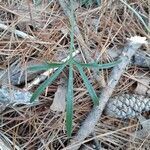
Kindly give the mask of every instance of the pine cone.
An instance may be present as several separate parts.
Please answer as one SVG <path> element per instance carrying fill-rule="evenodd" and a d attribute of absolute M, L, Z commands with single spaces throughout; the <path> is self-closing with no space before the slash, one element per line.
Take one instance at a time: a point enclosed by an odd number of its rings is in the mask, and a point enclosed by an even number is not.
<path fill-rule="evenodd" d="M 145 112 L 150 111 L 150 99 L 149 97 L 145 97 L 141 95 L 129 94 L 122 94 L 122 95 L 111 98 L 106 106 L 105 112 L 107 116 L 108 115 L 117 118 L 125 119 L 129 118 L 133 118 L 142 113 L 143 112 Z"/>

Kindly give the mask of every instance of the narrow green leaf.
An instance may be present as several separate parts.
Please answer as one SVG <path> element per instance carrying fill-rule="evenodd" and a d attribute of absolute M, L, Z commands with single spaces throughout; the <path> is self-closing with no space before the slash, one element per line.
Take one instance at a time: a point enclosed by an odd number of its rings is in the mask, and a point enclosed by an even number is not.
<path fill-rule="evenodd" d="M 83 70 L 82 66 L 79 64 L 75 63 L 77 68 L 78 68 L 79 71 L 81 76 L 88 91 L 93 101 L 94 105 L 98 105 L 99 104 L 99 100 L 97 96 L 95 91 L 89 81 Z"/>
<path fill-rule="evenodd" d="M 67 99 L 66 114 L 66 124 L 67 134 L 70 138 L 71 137 L 72 129 L 73 112 L 73 68 L 72 63 L 70 63 L 69 68 L 69 75 L 68 84 L 67 95 Z"/>
<path fill-rule="evenodd" d="M 67 64 L 66 62 L 65 64 L 61 65 L 55 72 L 54 74 L 53 74 L 46 80 L 41 84 L 33 94 L 30 100 L 30 102 L 32 102 L 43 92 L 45 88 L 53 82 L 63 70 Z"/>
<path fill-rule="evenodd" d="M 61 63 L 43 63 L 45 64 L 38 65 L 34 65 L 28 68 L 29 71 L 42 71 L 47 70 L 51 68 L 57 68 L 61 66 L 63 64 Z"/>
<path fill-rule="evenodd" d="M 76 62 L 77 63 L 83 67 L 90 68 L 104 69 L 107 69 L 115 66 L 121 62 L 121 60 L 117 60 L 119 61 L 110 62 L 112 63 L 101 64 L 95 63 L 97 62 L 91 63 L 87 63 L 89 64 L 84 63 L 80 63 Z"/>

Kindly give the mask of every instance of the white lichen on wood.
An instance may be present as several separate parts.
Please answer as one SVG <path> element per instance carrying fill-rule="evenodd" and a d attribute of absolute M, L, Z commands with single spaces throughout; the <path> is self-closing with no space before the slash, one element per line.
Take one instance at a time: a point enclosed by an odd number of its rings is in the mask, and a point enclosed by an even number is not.
<path fill-rule="evenodd" d="M 24 104 L 33 106 L 34 105 L 38 102 L 38 99 L 36 99 L 34 103 L 31 104 L 30 101 L 32 95 L 33 94 L 27 91 L 16 89 L 12 89 L 7 87 L 3 87 L 1 88 L 0 89 L 0 114 L 4 109 L 5 111 L 5 108 L 10 106 L 14 106 L 18 104 Z"/>

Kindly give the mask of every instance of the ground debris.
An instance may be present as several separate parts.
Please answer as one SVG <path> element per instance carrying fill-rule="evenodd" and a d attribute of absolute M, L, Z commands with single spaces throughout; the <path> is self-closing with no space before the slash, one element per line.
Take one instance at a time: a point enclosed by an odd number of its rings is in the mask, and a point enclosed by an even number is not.
<path fill-rule="evenodd" d="M 66 107 L 66 93 L 67 87 L 65 81 L 61 81 L 63 82 L 58 86 L 56 93 L 55 91 L 55 94 L 52 105 L 51 105 L 50 109 L 57 112 L 65 112 L 65 107 L 66 109 L 65 105 Z"/>
<path fill-rule="evenodd" d="M 35 103 L 33 103 L 31 104 L 30 101 L 32 95 L 33 94 L 27 91 L 16 89 L 12 89 L 7 87 L 3 87 L 1 88 L 0 89 L 0 114 L 4 109 L 5 111 L 5 108 L 10 106 L 14 106 L 18 104 L 20 104 L 33 105 L 37 102 L 38 102 L 38 99 L 36 99 Z"/>

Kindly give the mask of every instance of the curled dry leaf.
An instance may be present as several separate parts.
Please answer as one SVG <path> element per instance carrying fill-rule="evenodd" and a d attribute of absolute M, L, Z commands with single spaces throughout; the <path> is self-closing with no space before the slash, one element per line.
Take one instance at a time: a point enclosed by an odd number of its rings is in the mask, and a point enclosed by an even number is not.
<path fill-rule="evenodd" d="M 134 93 L 147 96 L 150 97 L 150 76 L 149 75 L 145 75 L 145 77 L 143 74 L 139 73 L 138 74 L 136 78 L 137 80 L 135 84 L 133 85 L 132 90 Z"/>
<path fill-rule="evenodd" d="M 131 134 L 134 138 L 139 139 L 143 139 L 147 137 L 149 138 L 150 130 L 150 119 L 147 119 L 141 115 L 139 116 L 138 117 L 139 122 L 142 127 L 142 129 L 140 129 L 134 132 L 133 135 Z"/>
<path fill-rule="evenodd" d="M 66 101 L 65 102 L 66 98 L 66 93 L 67 89 L 65 81 L 62 81 L 62 84 L 58 86 L 57 90 L 55 94 L 53 102 L 50 108 L 51 110 L 59 112 L 64 112 L 65 111 Z"/>

